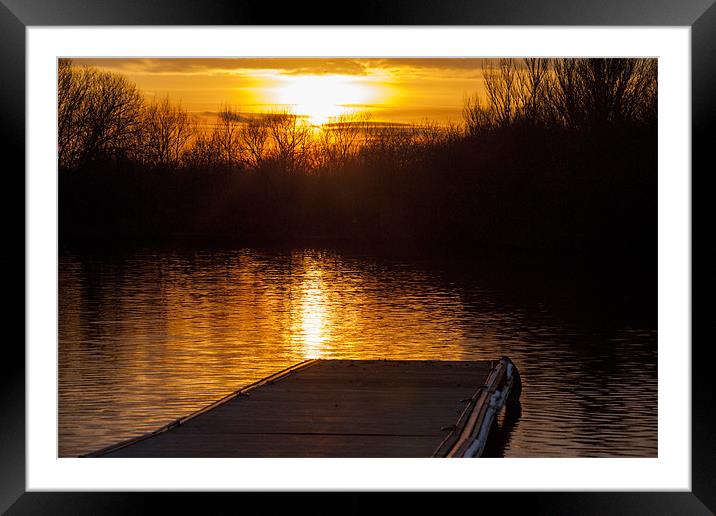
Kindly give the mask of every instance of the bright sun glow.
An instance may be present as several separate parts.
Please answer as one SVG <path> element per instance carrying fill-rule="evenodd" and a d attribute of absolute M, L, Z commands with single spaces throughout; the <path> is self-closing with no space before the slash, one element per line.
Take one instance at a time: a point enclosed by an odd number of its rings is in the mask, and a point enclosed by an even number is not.
<path fill-rule="evenodd" d="M 283 84 L 275 88 L 273 101 L 277 104 L 289 106 L 296 115 L 305 115 L 311 123 L 318 125 L 328 122 L 330 118 L 357 111 L 357 105 L 369 102 L 375 97 L 376 93 L 372 87 L 359 82 L 359 78 L 342 75 L 302 75 L 285 78 Z"/>

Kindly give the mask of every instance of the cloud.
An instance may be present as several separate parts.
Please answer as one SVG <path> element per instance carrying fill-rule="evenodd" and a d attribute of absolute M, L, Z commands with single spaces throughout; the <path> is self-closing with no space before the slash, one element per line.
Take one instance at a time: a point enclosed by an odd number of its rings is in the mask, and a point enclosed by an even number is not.
<path fill-rule="evenodd" d="M 74 58 L 75 63 L 109 68 L 127 73 L 140 74 L 230 74 L 251 71 L 268 70 L 287 75 L 304 74 L 324 74 L 367 75 L 377 69 L 421 73 L 444 72 L 449 70 L 461 76 L 479 74 L 483 59 L 479 58 L 322 58 L 287 58 L 271 57 L 243 58 Z"/>
<path fill-rule="evenodd" d="M 72 60 L 78 64 L 110 68 L 128 73 L 141 74 L 204 74 L 227 73 L 240 73 L 247 70 L 270 70 L 285 74 L 335 74 L 364 75 L 368 72 L 366 64 L 360 60 L 350 59 L 320 58 L 76 58 Z"/>

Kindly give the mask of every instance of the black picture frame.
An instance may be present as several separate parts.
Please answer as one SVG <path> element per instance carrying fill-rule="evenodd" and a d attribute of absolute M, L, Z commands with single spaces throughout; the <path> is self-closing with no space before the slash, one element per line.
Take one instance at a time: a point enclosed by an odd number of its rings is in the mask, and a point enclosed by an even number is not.
<path fill-rule="evenodd" d="M 17 173 L 25 165 L 25 29 L 31 26 L 136 25 L 342 25 L 349 21 L 351 25 L 462 25 L 691 26 L 692 44 L 692 192 L 694 178 L 713 170 L 706 158 L 710 148 L 709 127 L 716 119 L 716 7 L 713 0 L 543 0 L 539 2 L 520 1 L 414 0 L 410 2 L 367 0 L 347 6 L 337 4 L 332 8 L 298 2 L 277 7 L 273 3 L 252 1 L 134 0 L 0 0 L 0 120 L 3 163 L 16 163 L 4 170 L 5 202 L 1 203 L 6 247 L 1 259 L 5 276 L 5 284 L 22 293 L 4 312 L 6 322 L 17 326 L 25 313 L 25 286 L 17 272 L 25 269 L 25 227 L 16 222 L 18 210 L 24 211 L 24 176 Z M 470 493 L 469 504 L 475 508 L 499 503 L 503 510 L 522 504 L 533 514 L 709 514 L 716 511 L 716 491 L 713 487 L 716 432 L 711 413 L 715 392 L 710 383 L 709 344 L 691 340 L 692 368 L 692 492 L 595 493 Z M 146 512 L 150 501 L 162 503 L 162 511 L 198 508 L 207 513 L 215 503 L 226 503 L 228 497 L 250 496 L 236 493 L 209 497 L 190 493 L 121 493 L 25 492 L 25 348 L 19 338 L 6 340 L 2 366 L 0 445 L 0 509 L 11 514 L 90 514 Z M 281 497 L 271 496 L 271 513 L 297 506 Z M 342 505 L 356 510 L 369 510 L 373 503 L 362 498 L 358 503 Z"/>

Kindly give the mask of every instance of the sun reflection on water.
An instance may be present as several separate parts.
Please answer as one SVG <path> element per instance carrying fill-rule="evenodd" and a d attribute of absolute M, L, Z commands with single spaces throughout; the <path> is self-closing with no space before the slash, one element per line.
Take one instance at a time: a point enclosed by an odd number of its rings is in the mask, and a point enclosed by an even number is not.
<path fill-rule="evenodd" d="M 328 301 L 327 296 L 321 275 L 321 269 L 312 263 L 306 273 L 301 287 L 300 314 L 300 326 L 292 328 L 291 334 L 293 344 L 301 347 L 305 358 L 320 358 L 325 350 L 329 335 L 328 310 Z"/>

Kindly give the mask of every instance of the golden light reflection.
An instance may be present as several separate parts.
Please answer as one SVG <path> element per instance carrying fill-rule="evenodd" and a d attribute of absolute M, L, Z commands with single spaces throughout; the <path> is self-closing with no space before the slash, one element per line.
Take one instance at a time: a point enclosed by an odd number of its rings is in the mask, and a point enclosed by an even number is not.
<path fill-rule="evenodd" d="M 358 106 L 375 101 L 379 94 L 376 87 L 360 82 L 360 78 L 341 75 L 297 75 L 282 78 L 282 83 L 272 91 L 273 97 L 272 102 L 279 105 L 290 106 L 292 111 L 298 115 L 304 115 L 312 124 L 319 125 L 327 122 L 330 118 L 352 113 L 356 111 Z"/>
<path fill-rule="evenodd" d="M 320 268 L 312 268 L 307 272 L 306 277 L 302 285 L 302 294 L 300 304 L 300 327 L 292 329 L 293 340 L 299 340 L 298 344 L 303 348 L 304 358 L 320 358 L 329 336 L 328 305 L 328 300 L 321 276 Z"/>

